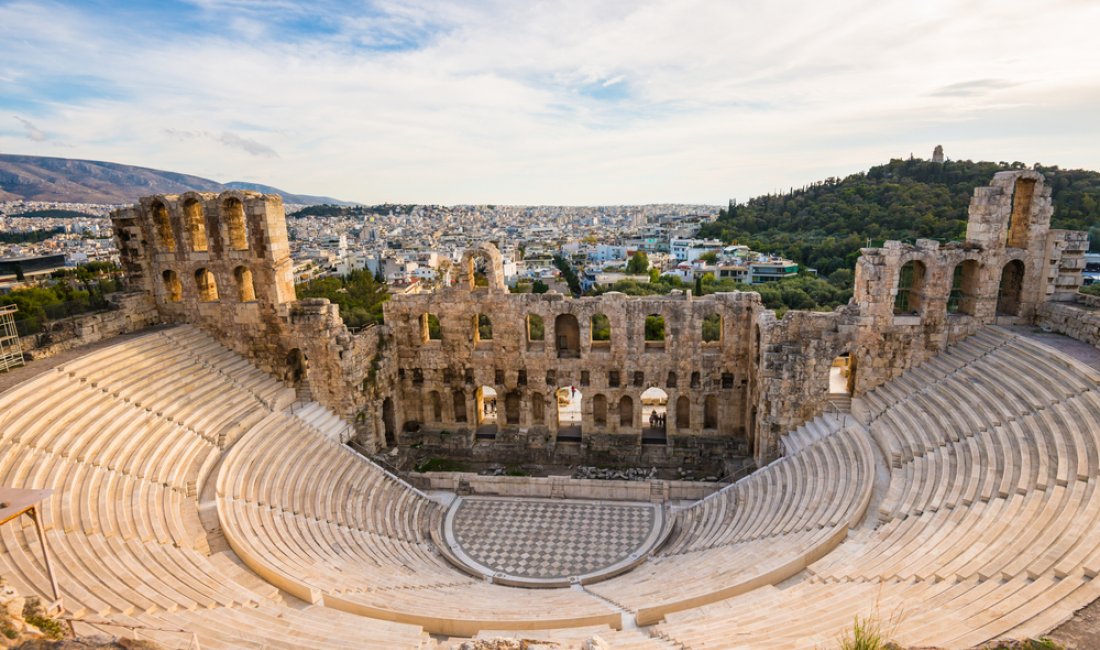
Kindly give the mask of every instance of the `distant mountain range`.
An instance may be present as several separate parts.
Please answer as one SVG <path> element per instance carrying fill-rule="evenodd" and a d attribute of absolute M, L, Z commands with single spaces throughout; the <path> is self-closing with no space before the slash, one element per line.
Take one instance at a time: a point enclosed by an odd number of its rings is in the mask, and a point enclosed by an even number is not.
<path fill-rule="evenodd" d="M 292 194 L 270 186 L 244 182 L 219 183 L 215 181 L 191 175 L 108 162 L 22 155 L 0 154 L 0 201 L 13 201 L 17 200 L 107 204 L 130 203 L 142 196 L 154 194 L 177 194 L 185 191 L 220 192 L 229 189 L 245 189 L 281 195 L 286 203 L 311 205 L 322 204 L 353 205 L 355 203 L 322 196 Z"/>

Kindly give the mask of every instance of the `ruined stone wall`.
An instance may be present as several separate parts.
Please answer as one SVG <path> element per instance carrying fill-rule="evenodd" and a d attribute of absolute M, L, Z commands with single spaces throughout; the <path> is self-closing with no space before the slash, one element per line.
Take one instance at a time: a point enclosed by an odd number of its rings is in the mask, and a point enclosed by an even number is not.
<path fill-rule="evenodd" d="M 1048 302 L 1041 307 L 1038 318 L 1038 324 L 1046 330 L 1062 334 L 1100 348 L 1100 297 L 1081 294 L 1081 299 L 1080 303 L 1060 302 Z"/>
<path fill-rule="evenodd" d="M 397 364 L 397 405 L 398 442 L 422 445 L 425 435 L 444 430 L 452 434 L 448 443 L 454 449 L 471 446 L 479 433 L 502 448 L 537 449 L 555 446 L 560 436 L 555 390 L 565 387 L 579 390 L 582 412 L 579 434 L 582 447 L 621 455 L 641 452 L 643 428 L 641 393 L 654 386 L 667 394 L 667 448 L 681 459 L 713 443 L 727 453 L 747 452 L 752 345 L 752 324 L 761 307 L 757 293 L 729 293 L 696 298 L 686 292 L 654 297 L 629 297 L 619 293 L 573 300 L 559 294 L 511 294 L 499 287 L 474 288 L 461 284 L 435 293 L 395 297 L 385 305 L 385 321 L 393 331 Z M 484 386 L 496 391 L 499 421 L 495 427 L 480 428 L 478 389 Z M 645 341 L 646 317 L 652 315 L 663 317 L 666 336 L 662 341 Z M 703 319 L 720 317 L 720 341 L 703 342 Z M 610 325 L 609 341 L 593 340 L 593 316 L 605 315 Z M 491 322 L 492 340 L 474 334 L 480 314 Z M 430 338 L 425 322 L 430 317 L 439 321 L 440 338 Z M 531 340 L 531 317 L 541 320 L 542 340 Z M 516 405 L 511 422 L 504 406 L 509 399 Z"/>
<path fill-rule="evenodd" d="M 142 292 L 108 294 L 107 299 L 111 307 L 109 311 L 81 315 L 47 323 L 45 331 L 37 334 L 21 337 L 20 342 L 24 355 L 28 360 L 45 358 L 69 350 L 112 338 L 121 334 L 134 332 L 158 323 L 160 316 L 150 295 Z"/>
<path fill-rule="evenodd" d="M 780 436 L 822 412 L 828 399 L 830 369 L 835 358 L 851 352 L 858 312 L 854 307 L 848 306 L 829 312 L 788 311 L 781 320 L 776 319 L 774 312 L 764 312 L 757 318 L 757 329 L 761 337 L 759 359 L 755 365 L 759 389 L 753 450 L 758 465 L 780 456 L 779 441 Z"/>

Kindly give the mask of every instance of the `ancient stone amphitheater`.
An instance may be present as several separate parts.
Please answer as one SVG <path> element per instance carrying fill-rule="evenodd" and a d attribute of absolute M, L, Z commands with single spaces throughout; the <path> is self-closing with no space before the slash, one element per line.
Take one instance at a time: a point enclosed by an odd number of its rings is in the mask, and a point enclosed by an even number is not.
<path fill-rule="evenodd" d="M 332 304 L 294 300 L 287 263 L 285 229 L 278 198 L 241 193 L 151 198 L 114 218 L 134 292 L 124 333 L 83 352 L 34 361 L 11 376 L 21 380 L 0 395 L 0 486 L 54 490 L 39 510 L 64 612 L 78 632 L 154 639 L 166 647 L 239 648 L 447 648 L 467 637 L 519 636 L 577 648 L 595 636 L 611 648 L 830 648 L 857 617 L 876 617 L 900 644 L 965 649 L 992 639 L 1041 635 L 1100 596 L 1100 456 L 1096 310 L 1077 295 L 1084 236 L 1049 229 L 1050 195 L 1035 172 L 1003 174 L 976 192 L 966 243 L 892 243 L 863 251 L 853 304 L 829 314 L 790 312 L 780 321 L 751 294 L 655 299 L 510 296 L 496 284 L 493 249 L 485 248 L 491 285 L 483 291 L 462 282 L 437 294 L 394 297 L 380 329 L 349 333 Z M 369 449 L 441 443 L 478 452 L 581 459 L 598 452 L 674 464 L 708 449 L 755 456 L 760 469 L 697 500 L 669 499 L 670 482 L 652 481 L 640 502 L 569 479 L 517 482 L 530 498 L 443 497 L 417 488 L 346 445 Z M 54 600 L 34 523 L 23 517 L 0 526 L 3 577 L 20 592 Z M 599 411 L 659 384 L 671 394 L 666 439 L 647 442 L 640 410 Z M 592 396 L 568 423 L 541 396 L 570 383 Z M 510 507 L 498 525 L 533 511 L 533 532 L 518 547 L 487 525 L 497 507 Z M 539 313 L 561 333 L 543 347 L 503 323 Z M 565 314 L 582 324 L 596 311 L 608 313 L 613 333 L 606 351 L 581 327 L 575 343 Z M 479 384 L 516 397 L 493 424 L 482 421 L 484 393 L 464 392 Z M 827 387 L 835 358 L 845 354 L 851 405 L 845 413 Z M 630 320 L 634 314 L 659 313 L 671 324 L 659 349 Z M 470 317 L 492 313 L 498 329 L 490 342 L 468 335 Z M 723 320 L 719 341 L 700 341 L 698 321 L 716 312 Z M 539 563 L 525 563 L 541 539 L 556 540 Z M 439 312 L 441 341 L 428 334 L 425 314 Z"/>

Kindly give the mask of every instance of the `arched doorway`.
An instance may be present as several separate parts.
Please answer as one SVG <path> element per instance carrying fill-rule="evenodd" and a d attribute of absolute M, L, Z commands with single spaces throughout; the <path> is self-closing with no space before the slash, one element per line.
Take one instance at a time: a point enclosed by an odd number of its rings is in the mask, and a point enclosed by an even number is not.
<path fill-rule="evenodd" d="M 662 389 L 655 387 L 651 387 L 643 391 L 640 397 L 641 402 L 643 427 L 642 432 L 642 444 L 665 444 L 667 440 L 667 416 L 668 394 Z"/>
<path fill-rule="evenodd" d="M 851 357 L 847 352 L 833 359 L 829 374 L 829 379 L 828 392 L 830 396 L 836 395 L 839 396 L 851 395 L 851 388 L 854 378 L 854 368 Z"/>
<path fill-rule="evenodd" d="M 476 395 L 477 415 L 477 426 L 476 437 L 483 439 L 495 439 L 498 428 L 497 397 L 497 393 L 495 389 L 489 386 L 482 386 L 477 389 Z"/>
<path fill-rule="evenodd" d="M 630 396 L 623 396 L 619 402 L 619 425 L 621 429 L 632 429 L 634 425 L 633 400 Z"/>
<path fill-rule="evenodd" d="M 555 399 L 557 410 L 557 440 L 567 442 L 580 442 L 582 429 L 582 393 L 574 386 L 562 386 L 555 391 Z"/>
<path fill-rule="evenodd" d="M 286 372 L 283 379 L 291 386 L 297 386 L 306 379 L 307 373 L 307 358 L 299 348 L 293 348 L 288 354 L 286 360 Z"/>
<path fill-rule="evenodd" d="M 555 320 L 555 344 L 559 358 L 579 358 L 580 354 L 579 340 L 580 339 L 578 318 L 571 314 L 559 314 Z"/>
<path fill-rule="evenodd" d="M 392 447 L 396 445 L 396 426 L 394 408 L 392 399 L 388 397 L 384 399 L 382 407 L 382 416 L 384 431 L 385 443 L 387 447 Z"/>
<path fill-rule="evenodd" d="M 1018 316 L 1020 311 L 1022 291 L 1024 282 L 1025 266 L 1021 260 L 1012 260 L 1005 265 L 1002 271 L 998 294 L 997 311 L 998 315 Z"/>

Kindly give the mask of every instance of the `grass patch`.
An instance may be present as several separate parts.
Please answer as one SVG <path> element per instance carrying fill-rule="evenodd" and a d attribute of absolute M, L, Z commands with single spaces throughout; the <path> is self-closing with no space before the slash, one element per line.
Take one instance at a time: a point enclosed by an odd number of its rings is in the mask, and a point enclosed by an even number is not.
<path fill-rule="evenodd" d="M 839 650 L 885 650 L 894 646 L 887 641 L 880 622 L 877 618 L 856 616 L 851 629 L 843 635 L 839 641 Z"/>
<path fill-rule="evenodd" d="M 23 617 L 25 621 L 39 629 L 47 638 L 57 640 L 66 637 L 66 629 L 63 624 L 45 613 L 38 598 L 28 598 L 25 603 L 23 613 Z"/>

